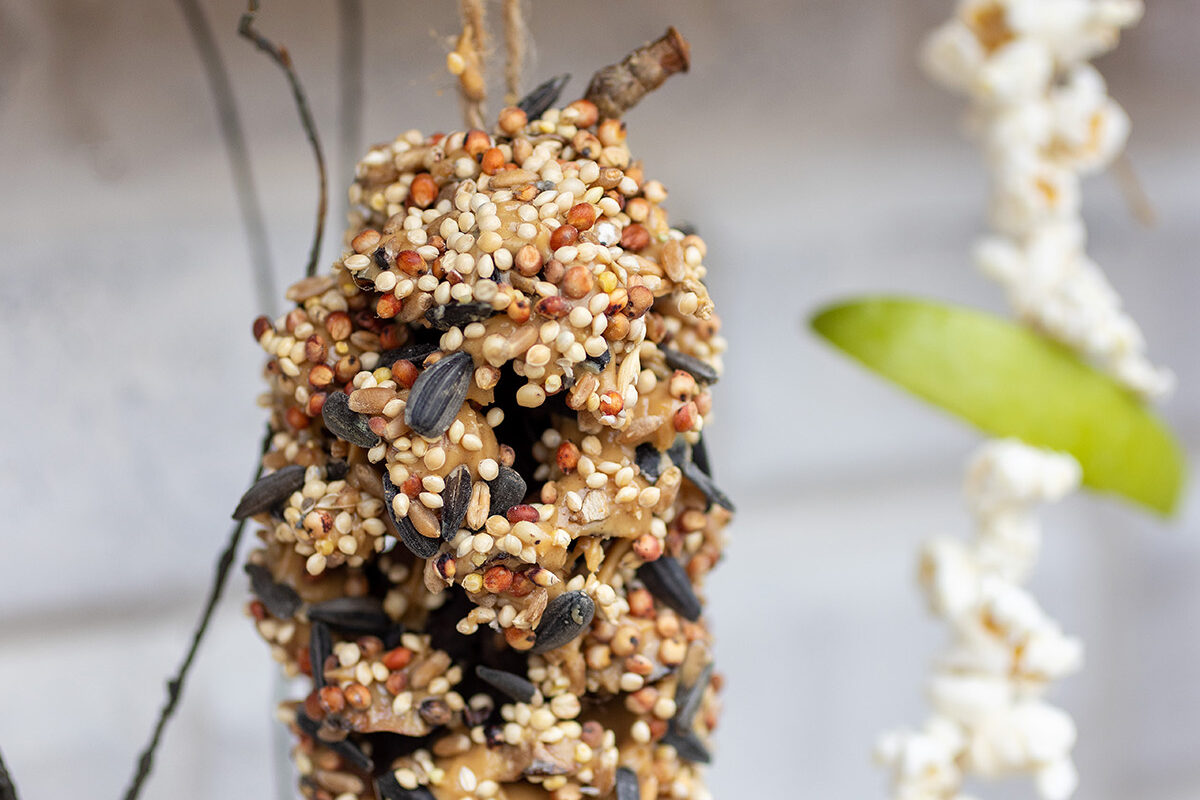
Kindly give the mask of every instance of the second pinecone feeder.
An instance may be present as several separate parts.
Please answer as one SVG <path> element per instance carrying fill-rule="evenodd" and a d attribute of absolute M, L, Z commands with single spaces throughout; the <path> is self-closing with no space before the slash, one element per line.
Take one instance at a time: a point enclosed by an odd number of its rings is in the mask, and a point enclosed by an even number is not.
<path fill-rule="evenodd" d="M 303 796 L 317 800 L 424 798 L 706 798 L 698 765 L 706 762 L 718 708 L 700 587 L 719 557 L 732 505 L 712 480 L 701 436 L 724 346 L 704 280 L 705 243 L 669 225 L 663 187 L 632 160 L 620 114 L 688 61 L 687 44 L 675 30 L 596 75 L 585 98 L 556 109 L 559 80 L 500 113 L 495 128 L 425 136 L 413 131 L 366 154 L 349 194 L 357 210 L 346 238 L 350 248 L 328 273 L 300 281 L 287 291 L 294 308 L 277 320 L 257 319 L 253 334 L 267 352 L 272 436 L 263 478 L 244 497 L 236 516 L 255 516 L 263 544 L 249 558 L 257 626 L 289 676 L 312 676 L 312 692 L 281 712 L 299 739 L 294 751 Z"/>

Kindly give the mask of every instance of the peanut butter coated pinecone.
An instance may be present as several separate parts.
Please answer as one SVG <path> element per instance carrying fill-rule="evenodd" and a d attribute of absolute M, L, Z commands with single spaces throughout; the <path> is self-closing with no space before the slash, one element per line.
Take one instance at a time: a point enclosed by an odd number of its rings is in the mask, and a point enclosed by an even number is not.
<path fill-rule="evenodd" d="M 287 676 L 312 679 L 309 695 L 280 709 L 297 740 L 294 752 L 302 795 L 313 800 L 708 798 L 701 776 L 718 712 L 710 633 L 702 617 L 703 581 L 720 556 L 732 504 L 711 479 L 702 437 L 724 346 L 705 282 L 705 243 L 669 225 L 663 188 L 629 155 L 624 124 L 582 100 L 529 117 L 518 107 L 502 110 L 495 128 L 428 136 L 412 131 L 370 150 L 357 168 L 345 253 L 327 273 L 297 282 L 286 293 L 293 308 L 277 320 L 257 319 L 253 333 L 265 352 L 271 432 L 264 477 L 246 494 L 234 515 L 259 522 L 261 544 L 246 564 L 255 597 L 248 608 Z"/>

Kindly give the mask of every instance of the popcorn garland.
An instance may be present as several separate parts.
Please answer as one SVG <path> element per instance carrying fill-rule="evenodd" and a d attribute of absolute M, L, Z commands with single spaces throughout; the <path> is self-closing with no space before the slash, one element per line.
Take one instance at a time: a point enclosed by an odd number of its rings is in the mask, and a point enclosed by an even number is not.
<path fill-rule="evenodd" d="M 1173 389 L 1173 374 L 1147 361 L 1141 329 L 1122 309 L 1119 296 L 1085 252 L 1086 232 L 1080 209 L 1080 176 L 1106 168 L 1119 154 L 1129 134 L 1129 117 L 1107 94 L 1103 78 L 1086 60 L 1114 48 L 1121 29 L 1135 25 L 1144 10 L 1140 0 L 960 0 L 957 15 L 934 32 L 926 44 L 924 60 L 931 77 L 972 99 L 971 125 L 987 156 L 992 174 L 991 220 L 996 232 L 979 240 L 974 256 L 980 269 L 1003 286 L 1015 311 L 1028 324 L 1074 349 L 1130 389 L 1146 398 L 1161 398 Z M 920 582 L 932 612 L 951 625 L 952 642 L 935 664 L 927 689 L 934 713 L 922 729 L 888 732 L 879 741 L 875 756 L 889 771 L 895 800 L 971 800 L 960 790 L 967 775 L 990 778 L 1029 772 L 1044 800 L 1064 800 L 1074 793 L 1079 779 L 1070 755 L 1077 733 L 1070 715 L 1042 700 L 1050 681 L 1075 673 L 1082 664 L 1082 642 L 1065 635 L 1022 585 L 1031 572 L 1040 550 L 1041 530 L 1034 512 L 1037 504 L 1059 499 L 1079 485 L 1081 468 L 1070 456 L 1034 448 L 1012 440 L 991 440 L 980 448 L 967 471 L 966 496 L 978 530 L 973 543 L 938 537 L 924 546 L 920 562 Z"/>
<path fill-rule="evenodd" d="M 982 446 L 968 468 L 965 491 L 978 531 L 970 544 L 945 536 L 926 543 L 920 559 L 920 582 L 932 612 L 949 624 L 953 635 L 950 645 L 937 661 L 927 687 L 934 714 L 922 729 L 891 732 L 882 737 L 875 755 L 890 771 L 896 800 L 969 800 L 959 792 L 966 774 L 995 777 L 1025 772 L 1034 773 L 1040 795 L 1047 800 L 1063 800 L 1071 795 L 1078 779 L 1069 754 L 1075 740 L 1075 724 L 1065 712 L 1041 700 L 1050 682 L 1078 671 L 1082 661 L 1082 643 L 1065 635 L 1022 585 L 1032 570 L 1040 550 L 1041 530 L 1035 512 L 1037 504 L 1059 499 L 1079 485 L 1080 469 L 1071 457 L 1037 449 L 1012 440 L 991 440 Z"/>
<path fill-rule="evenodd" d="M 1171 391 L 1174 381 L 1171 371 L 1148 362 L 1141 330 L 1121 307 L 1120 297 L 1085 251 L 1086 233 L 1080 210 L 1080 176 L 1104 169 L 1119 155 L 1129 134 L 1129 118 L 1108 95 L 1104 80 L 1087 60 L 1116 47 L 1120 30 L 1138 22 L 1144 9 L 1140 0 L 962 0 L 955 17 L 936 30 L 925 45 L 924 64 L 933 79 L 971 98 L 970 126 L 986 153 L 992 177 L 991 221 L 996 232 L 979 240 L 974 256 L 979 269 L 1003 286 L 1015 311 L 1028 324 L 1072 348 L 1136 393 L 1148 398 L 1161 398 Z"/>

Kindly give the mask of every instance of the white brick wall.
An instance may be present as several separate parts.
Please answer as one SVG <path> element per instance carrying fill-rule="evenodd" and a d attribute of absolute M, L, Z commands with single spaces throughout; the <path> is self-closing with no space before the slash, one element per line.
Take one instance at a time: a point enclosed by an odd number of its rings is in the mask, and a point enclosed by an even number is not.
<path fill-rule="evenodd" d="M 534 20 L 541 76 L 572 68 L 578 88 L 588 71 L 675 20 L 693 42 L 696 66 L 631 114 L 632 142 L 671 191 L 673 213 L 698 225 L 710 243 L 713 284 L 732 347 L 711 443 L 719 475 L 742 507 L 730 554 L 710 593 L 729 688 L 714 781 L 718 797 L 881 797 L 882 781 L 867 760 L 877 730 L 923 718 L 919 681 L 942 633 L 925 618 L 910 580 L 916 542 L 931 531 L 960 529 L 959 465 L 976 436 L 866 376 L 807 336 L 801 320 L 818 303 L 846 293 L 889 288 L 999 308 L 998 294 L 970 271 L 966 248 L 983 221 L 982 166 L 955 130 L 959 103 L 923 82 L 912 63 L 918 36 L 945 13 L 946 2 L 839 3 L 835 1 L 600 5 L 571 0 Z M 7 340 L 6 442 L 0 457 L 0 506 L 6 511 L 0 578 L 0 745 L 27 798 L 117 795 L 162 696 L 162 678 L 176 665 L 235 502 L 249 476 L 261 415 L 252 405 L 260 360 L 248 331 L 254 309 L 242 239 L 204 85 L 173 5 L 0 0 L 0 267 L 0 332 Z M 1088 642 L 1088 668 L 1059 695 L 1081 722 L 1082 798 L 1168 800 L 1200 795 L 1200 647 L 1190 632 L 1200 610 L 1195 511 L 1168 526 L 1109 502 L 1085 497 L 1055 511 L 1038 585 L 1047 606 Z M 1186 0 L 1156 0 L 1145 23 L 1103 67 L 1136 123 L 1131 155 L 1162 220 L 1149 232 L 1132 222 L 1111 179 L 1100 176 L 1087 187 L 1093 250 L 1146 328 L 1153 354 L 1178 368 L 1182 391 L 1164 412 L 1200 450 L 1200 370 L 1194 353 L 1197 153 L 1200 123 L 1190 91 L 1200 78 L 1191 40 L 1200 10 Z M 202 656 L 177 726 L 170 731 L 148 798 L 265 797 L 272 791 L 272 664 L 238 611 L 245 583 L 238 577 Z M 236 78 L 281 274 L 296 276 L 307 250 L 313 178 L 281 75 L 230 34 L 242 4 L 221 0 L 210 5 Z M 453 125 L 457 112 L 434 36 L 453 33 L 450 5 L 400 7 L 370 1 L 367 136 L 380 140 L 403 127 Z M 332 4 L 268 4 L 261 24 L 294 51 L 331 149 L 336 137 Z M 986 796 L 1030 796 L 1022 784 Z M 596 54 L 579 55 L 587 38 L 601 39 Z"/>

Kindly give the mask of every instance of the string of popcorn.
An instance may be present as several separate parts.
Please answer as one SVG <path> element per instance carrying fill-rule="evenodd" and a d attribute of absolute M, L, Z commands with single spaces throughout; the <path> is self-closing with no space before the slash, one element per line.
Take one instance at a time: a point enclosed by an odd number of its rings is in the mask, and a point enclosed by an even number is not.
<path fill-rule="evenodd" d="M 1003 286 L 1015 311 L 1026 323 L 1072 348 L 1132 390 L 1147 398 L 1161 398 L 1170 392 L 1175 382 L 1171 371 L 1147 361 L 1143 333 L 1122 307 L 1120 297 L 1085 251 L 1086 232 L 1081 213 L 1081 176 L 1107 168 L 1123 150 L 1130 128 L 1128 115 L 1107 93 L 1105 81 L 1087 60 L 1116 47 L 1120 31 L 1138 22 L 1143 11 L 1142 0 L 962 0 L 955 17 L 934 31 L 923 53 L 926 69 L 935 80 L 970 97 L 970 129 L 985 151 L 992 179 L 991 220 L 995 232 L 979 241 L 974 258 L 982 271 Z"/>
<path fill-rule="evenodd" d="M 949 625 L 953 639 L 936 662 L 927 689 L 934 714 L 922 729 L 885 733 L 878 745 L 876 757 L 890 772 L 895 800 L 969 800 L 960 792 L 965 776 L 997 777 L 1032 772 L 1043 799 L 1062 800 L 1073 793 L 1077 776 L 1069 754 L 1075 740 L 1075 725 L 1065 712 L 1042 701 L 1049 682 L 1075 672 L 1082 664 L 1082 644 L 1064 633 L 1022 585 L 1031 572 L 1040 551 L 1041 531 L 1035 511 L 1038 504 L 1061 498 L 1078 486 L 1081 471 L 1072 457 L 1036 449 L 1009 439 L 985 442 L 971 462 L 966 479 L 967 502 L 976 522 L 976 538 L 970 542 L 938 537 L 925 544 L 920 561 L 920 582 L 931 611 Z"/>
<path fill-rule="evenodd" d="M 985 151 L 992 175 L 991 221 L 995 231 L 978 242 L 974 255 L 981 270 L 1003 286 L 1015 311 L 1027 324 L 1073 348 L 1137 394 L 1157 399 L 1172 391 L 1173 374 L 1147 361 L 1141 329 L 1122 309 L 1119 296 L 1085 251 L 1086 233 L 1080 209 L 1080 177 L 1109 166 L 1125 145 L 1130 126 L 1127 114 L 1108 96 L 1104 80 L 1087 60 L 1115 47 L 1121 30 L 1138 22 L 1143 11 L 1141 0 L 960 0 L 956 16 L 933 33 L 926 45 L 923 61 L 934 79 L 971 98 L 970 127 Z M 1044 800 L 1067 800 L 1079 781 L 1071 756 L 1077 733 L 1070 715 L 1042 699 L 1050 683 L 1082 667 L 1082 642 L 1066 635 L 1023 586 L 1038 558 L 1042 532 L 1034 511 L 1038 504 L 1059 499 L 1078 486 L 1081 470 L 1073 458 L 1009 440 L 991 440 L 980 448 L 967 471 L 966 497 L 977 526 L 973 542 L 937 537 L 923 547 L 919 580 L 932 612 L 950 625 L 952 641 L 936 662 L 926 690 L 934 712 L 922 729 L 888 732 L 878 743 L 876 757 L 889 771 L 895 800 L 972 800 L 962 790 L 967 776 L 994 778 L 1024 773 L 1032 775 Z"/>

